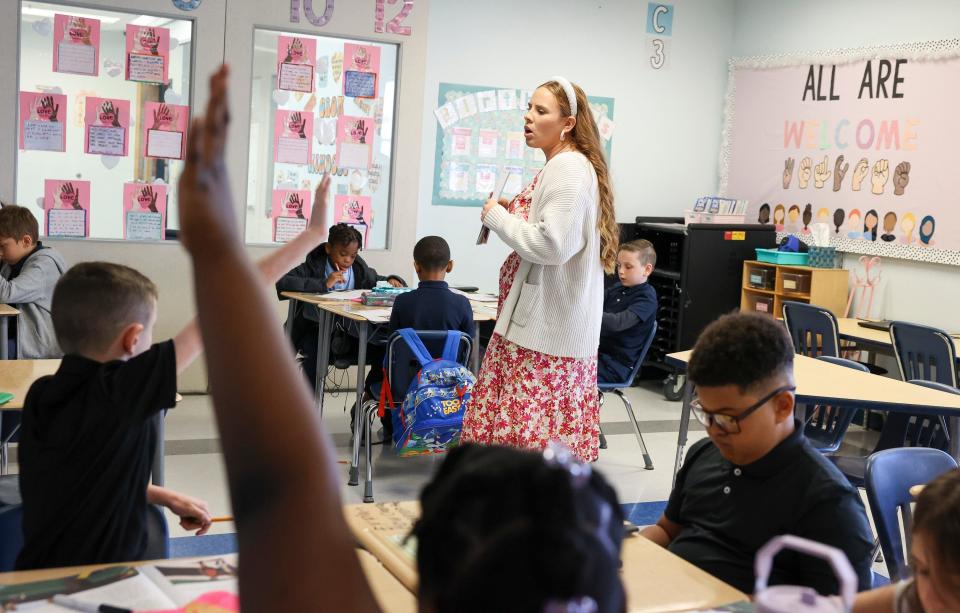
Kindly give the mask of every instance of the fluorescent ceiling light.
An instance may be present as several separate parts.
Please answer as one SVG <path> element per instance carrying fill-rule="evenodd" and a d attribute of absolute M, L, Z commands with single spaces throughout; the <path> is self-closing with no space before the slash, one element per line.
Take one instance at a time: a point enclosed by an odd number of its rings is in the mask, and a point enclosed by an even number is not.
<path fill-rule="evenodd" d="M 45 9 L 24 6 L 21 10 L 22 14 L 32 16 L 53 18 L 57 13 L 56 11 Z M 106 24 L 116 23 L 120 18 L 98 15 L 88 14 L 72 11 L 63 11 L 63 14 L 67 14 L 73 16 L 100 20 L 102 22 Z"/>

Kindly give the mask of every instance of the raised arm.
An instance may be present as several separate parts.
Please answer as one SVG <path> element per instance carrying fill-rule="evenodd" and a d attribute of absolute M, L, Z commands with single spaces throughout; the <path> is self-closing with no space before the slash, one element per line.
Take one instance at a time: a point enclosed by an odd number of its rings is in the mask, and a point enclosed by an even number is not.
<path fill-rule="evenodd" d="M 330 443 L 313 409 L 310 395 L 294 364 L 278 326 L 264 325 L 274 319 L 273 307 L 241 245 L 224 160 L 227 125 L 227 70 L 224 66 L 211 78 L 209 103 L 205 118 L 195 120 L 190 132 L 187 161 L 180 180 L 180 211 L 183 242 L 192 257 L 201 330 L 207 351 L 207 364 L 238 531 L 241 603 L 245 610 L 314 610 L 321 601 L 325 609 L 346 611 L 373 610 L 377 608 L 358 562 L 350 534 L 343 517 Z"/>

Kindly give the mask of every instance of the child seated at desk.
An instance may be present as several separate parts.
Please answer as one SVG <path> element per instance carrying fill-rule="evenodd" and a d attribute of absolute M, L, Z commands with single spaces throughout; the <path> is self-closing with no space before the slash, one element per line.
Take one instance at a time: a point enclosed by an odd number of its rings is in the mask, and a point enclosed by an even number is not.
<path fill-rule="evenodd" d="M 618 254 L 618 280 L 604 291 L 603 312 L 598 354 L 597 377 L 599 382 L 611 382 L 622 381 L 629 377 L 633 366 L 655 322 L 658 304 L 656 291 L 647 281 L 656 263 L 656 253 L 650 241 L 642 239 L 621 244 Z"/>
<path fill-rule="evenodd" d="M 853 613 L 929 613 L 951 611 L 960 611 L 960 470 L 951 470 L 926 485 L 918 497 L 913 513 L 912 536 L 910 543 L 910 564 L 912 577 L 904 581 L 859 594 L 854 602 Z"/>
<path fill-rule="evenodd" d="M 803 425 L 794 418 L 793 345 L 783 325 L 766 316 L 753 314 L 727 314 L 702 331 L 689 361 L 687 373 L 699 396 L 691 404 L 692 413 L 706 427 L 709 437 L 690 447 L 665 510 L 655 525 L 643 530 L 646 537 L 738 589 L 750 593 L 755 585 L 754 560 L 756 552 L 775 535 L 792 534 L 837 547 L 847 555 L 857 574 L 861 590 L 871 588 L 872 536 L 860 496 L 836 467 L 812 447 L 803 434 Z M 837 594 L 839 585 L 827 563 L 786 551 L 775 558 L 769 583 L 808 586 L 824 594 Z"/>

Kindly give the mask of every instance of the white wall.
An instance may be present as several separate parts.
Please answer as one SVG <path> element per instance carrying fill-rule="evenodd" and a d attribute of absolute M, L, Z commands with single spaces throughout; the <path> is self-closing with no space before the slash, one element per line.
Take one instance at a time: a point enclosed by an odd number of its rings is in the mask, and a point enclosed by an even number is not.
<path fill-rule="evenodd" d="M 431 4 L 422 132 L 418 236 L 434 234 L 447 238 L 457 265 L 449 281 L 496 289 L 499 267 L 509 250 L 494 236 L 486 247 L 475 246 L 479 224 L 479 208 L 442 207 L 431 204 L 436 132 L 435 109 L 439 82 L 459 83 L 530 89 L 558 73 L 581 85 L 589 95 L 614 97 L 615 103 L 611 166 L 618 221 L 631 221 L 638 215 L 675 215 L 697 197 L 715 191 L 727 57 L 732 53 L 733 3 L 729 0 L 675 0 L 674 35 L 667 40 L 668 65 L 658 73 L 649 68 L 646 29 L 647 3 L 634 0 L 612 0 L 600 3 L 577 0 L 485 0 L 481 2 L 444 1 Z"/>
<path fill-rule="evenodd" d="M 734 31 L 732 56 L 747 56 L 814 51 L 957 38 L 960 19 L 960 3 L 950 0 L 912 0 L 908 3 L 894 0 L 846 0 L 842 2 L 822 0 L 795 2 L 784 0 L 736 0 L 734 6 Z M 893 319 L 903 319 L 960 332 L 960 270 L 956 267 L 887 258 L 882 263 L 885 286 L 878 315 Z M 858 256 L 846 256 L 846 267 L 856 265 Z"/>

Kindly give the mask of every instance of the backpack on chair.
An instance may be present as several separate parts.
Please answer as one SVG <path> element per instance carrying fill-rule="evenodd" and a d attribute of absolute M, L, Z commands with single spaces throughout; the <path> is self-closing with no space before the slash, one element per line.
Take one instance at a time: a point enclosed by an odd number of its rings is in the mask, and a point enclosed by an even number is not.
<path fill-rule="evenodd" d="M 400 408 L 394 408 L 390 383 L 386 376 L 381 388 L 379 415 L 383 417 L 385 407 L 391 407 L 394 443 L 400 457 L 443 452 L 459 443 L 464 413 L 472 398 L 472 390 L 476 380 L 473 374 L 457 360 L 461 336 L 459 332 L 448 331 L 442 354 L 438 360 L 432 357 L 415 331 L 409 327 L 397 331 L 422 367 L 410 383 Z"/>

